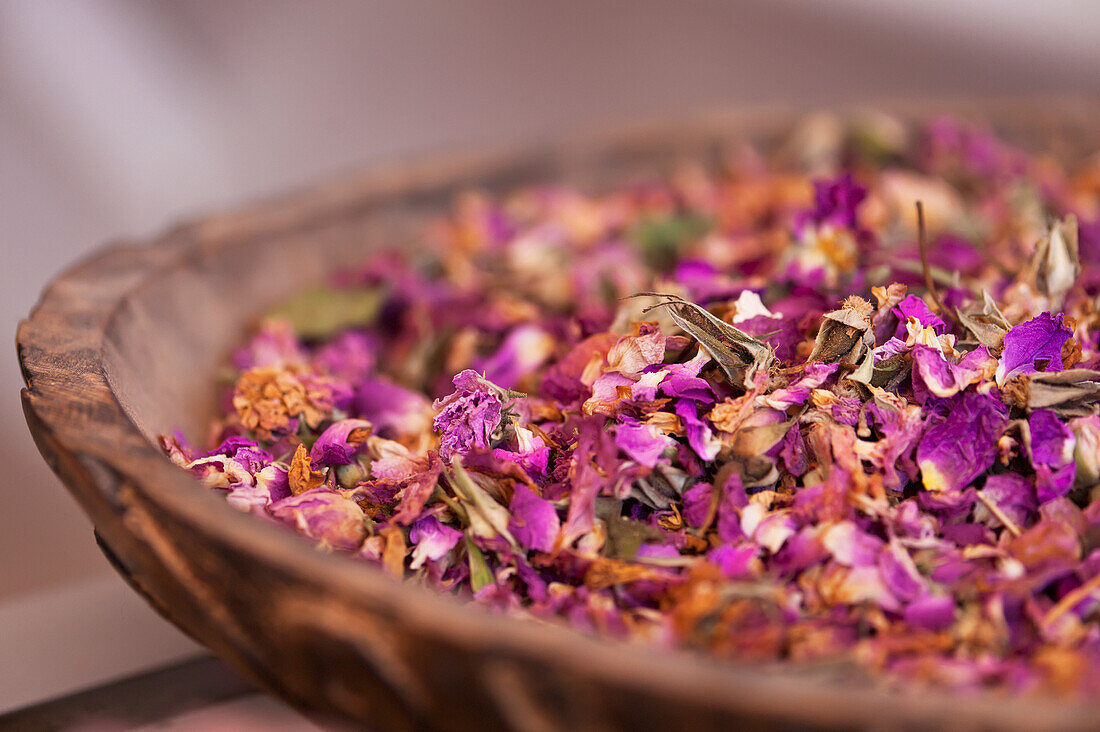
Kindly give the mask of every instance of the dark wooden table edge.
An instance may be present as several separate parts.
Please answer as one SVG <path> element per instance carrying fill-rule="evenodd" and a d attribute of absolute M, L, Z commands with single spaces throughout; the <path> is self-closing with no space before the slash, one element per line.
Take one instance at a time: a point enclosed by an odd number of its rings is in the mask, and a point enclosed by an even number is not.
<path fill-rule="evenodd" d="M 186 660 L 129 676 L 101 685 L 11 711 L 0 715 L 0 730 L 27 731 L 65 730 L 77 725 L 99 723 L 121 726 L 125 728 L 155 723 L 187 712 L 257 693 L 255 686 L 214 656 L 203 654 Z"/>

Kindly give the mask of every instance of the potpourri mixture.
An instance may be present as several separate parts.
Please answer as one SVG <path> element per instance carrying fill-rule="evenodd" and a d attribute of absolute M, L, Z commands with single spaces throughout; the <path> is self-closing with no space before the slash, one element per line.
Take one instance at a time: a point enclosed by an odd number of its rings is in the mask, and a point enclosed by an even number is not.
<path fill-rule="evenodd" d="M 464 194 L 415 251 L 384 252 L 275 310 L 236 353 L 209 451 L 193 448 L 179 435 L 161 438 L 166 453 L 239 509 L 294 528 L 324 549 L 347 553 L 395 575 L 509 614 L 565 623 L 582 631 L 754 661 L 845 662 L 890 684 L 1073 694 L 1100 690 L 1100 156 L 1061 166 L 1048 156 L 1026 154 L 982 128 L 945 117 L 912 128 L 880 115 L 845 126 L 825 116 L 810 119 L 770 152 L 734 145 L 713 165 L 681 165 L 663 179 L 634 180 L 597 195 L 551 184 L 497 195 Z"/>

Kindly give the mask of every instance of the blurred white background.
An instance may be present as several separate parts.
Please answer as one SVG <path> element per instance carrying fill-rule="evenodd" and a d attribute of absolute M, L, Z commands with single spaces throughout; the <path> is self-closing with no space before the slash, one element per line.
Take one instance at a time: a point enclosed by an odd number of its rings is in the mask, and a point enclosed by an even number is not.
<path fill-rule="evenodd" d="M 1092 0 L 924 0 L 836 0 L 826 3 L 785 0 L 650 0 L 527 2 L 513 0 L 357 2 L 262 0 L 0 0 L 0 217 L 4 262 L 0 270 L 0 314 L 10 335 L 51 276 L 109 238 L 151 235 L 173 221 L 308 183 L 325 174 L 417 151 L 534 140 L 598 124 L 714 106 L 776 101 L 818 106 L 893 96 L 995 96 L 1063 92 L 1092 96 L 1100 92 L 1100 4 Z M 0 487 L 0 711 L 194 652 L 195 647 L 131 596 L 94 547 L 90 526 L 40 459 L 25 429 L 17 397 L 21 383 L 13 351 L 0 370 L 0 458 L 7 469 Z"/>

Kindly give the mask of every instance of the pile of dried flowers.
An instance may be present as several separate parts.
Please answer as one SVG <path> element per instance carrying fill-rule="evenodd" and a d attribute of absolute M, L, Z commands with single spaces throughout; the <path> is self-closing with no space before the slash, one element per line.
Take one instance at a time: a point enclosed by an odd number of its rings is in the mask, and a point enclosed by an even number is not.
<path fill-rule="evenodd" d="M 944 118 L 912 130 L 888 118 L 872 117 L 842 131 L 812 119 L 773 155 L 739 148 L 713 169 L 685 165 L 666 180 L 639 181 L 597 196 L 558 186 L 531 187 L 496 198 L 470 192 L 434 232 L 435 246 L 384 254 L 281 307 L 234 356 L 235 380 L 206 452 L 192 448 L 179 436 L 161 438 L 168 455 L 240 509 L 290 525 L 325 549 L 342 551 L 413 581 L 514 615 L 562 620 L 583 631 L 755 660 L 848 660 L 890 682 L 1064 693 L 1100 692 L 1100 222 L 1100 157 L 1068 169 L 1016 149 L 981 128 Z"/>

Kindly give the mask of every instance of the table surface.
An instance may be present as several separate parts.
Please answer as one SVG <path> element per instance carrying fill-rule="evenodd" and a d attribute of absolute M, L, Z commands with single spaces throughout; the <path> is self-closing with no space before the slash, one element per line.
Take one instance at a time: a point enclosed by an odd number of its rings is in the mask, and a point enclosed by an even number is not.
<path fill-rule="evenodd" d="M 340 732 L 350 728 L 333 721 L 306 717 L 279 701 L 256 690 L 253 685 L 213 656 L 203 655 L 185 661 L 0 715 L 0 730 L 28 731 L 63 730 L 67 732 L 112 732 L 122 730 L 170 730 L 174 732 L 196 732 L 215 729 L 231 729 L 243 732 L 254 730 L 281 732 Z"/>

